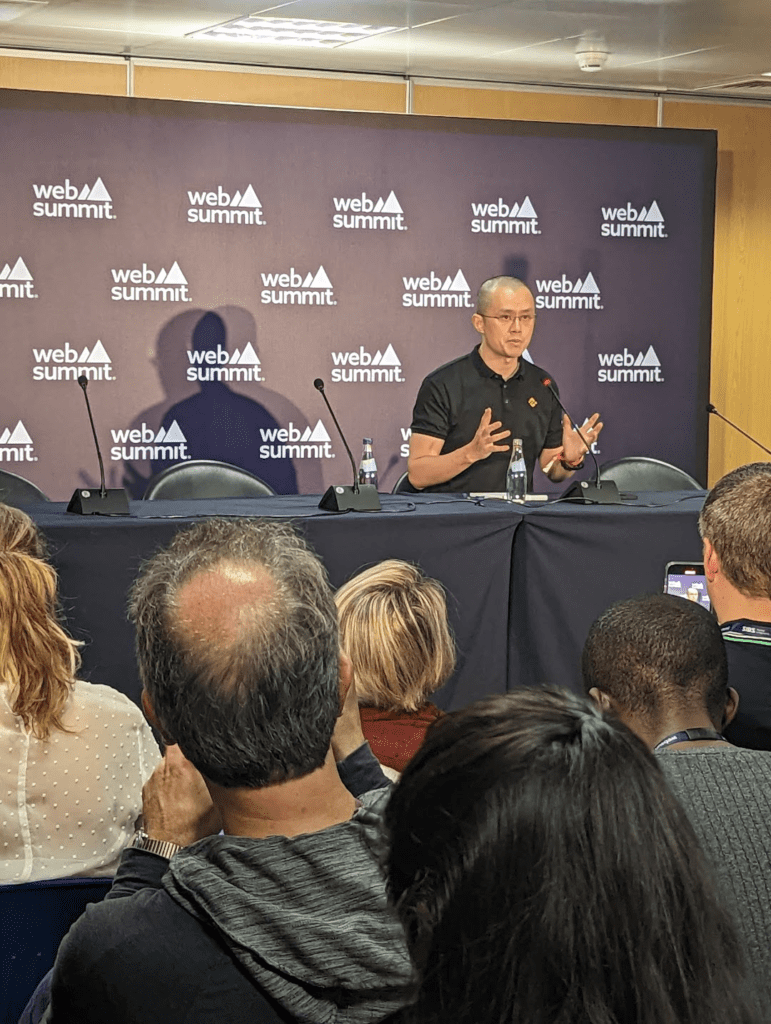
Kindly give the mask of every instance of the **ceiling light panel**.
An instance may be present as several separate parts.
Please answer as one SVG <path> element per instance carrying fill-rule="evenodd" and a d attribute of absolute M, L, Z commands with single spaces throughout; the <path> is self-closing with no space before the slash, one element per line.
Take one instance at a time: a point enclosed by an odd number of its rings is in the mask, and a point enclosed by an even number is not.
<path fill-rule="evenodd" d="M 306 46 L 332 49 L 379 35 L 400 30 L 398 26 L 375 26 L 355 23 L 305 19 L 261 16 L 252 15 L 192 33 L 191 38 L 242 43 L 251 42 L 262 45 L 269 44 L 288 46 Z"/>

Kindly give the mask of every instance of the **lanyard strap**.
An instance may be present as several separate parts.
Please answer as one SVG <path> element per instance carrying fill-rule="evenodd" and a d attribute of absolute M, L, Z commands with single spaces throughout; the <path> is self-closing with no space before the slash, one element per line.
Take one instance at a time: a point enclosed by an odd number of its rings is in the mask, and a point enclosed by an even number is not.
<path fill-rule="evenodd" d="M 654 752 L 666 747 L 674 743 L 683 742 L 705 740 L 724 740 L 722 734 L 713 729 L 699 727 L 679 731 L 664 738 L 653 748 Z"/>

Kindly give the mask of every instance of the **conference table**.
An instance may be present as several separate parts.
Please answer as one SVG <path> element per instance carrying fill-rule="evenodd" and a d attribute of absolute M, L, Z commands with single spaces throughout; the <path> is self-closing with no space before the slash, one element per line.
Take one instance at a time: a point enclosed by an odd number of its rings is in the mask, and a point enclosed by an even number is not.
<path fill-rule="evenodd" d="M 409 560 L 443 583 L 458 650 L 457 670 L 435 699 L 445 709 L 461 708 L 477 698 L 523 686 L 547 684 L 580 690 L 580 653 L 591 622 L 613 601 L 662 589 L 665 564 L 671 560 L 699 560 L 702 554 L 696 523 L 706 492 L 641 493 L 615 505 L 583 505 L 562 501 L 518 505 L 495 499 L 472 499 L 449 495 L 381 495 L 381 512 L 328 513 L 318 509 L 318 496 L 295 495 L 242 499 L 131 502 L 128 517 L 80 516 L 66 513 L 64 503 L 43 503 L 26 507 L 49 541 L 50 556 L 59 573 L 62 609 L 72 635 L 84 641 L 82 678 L 111 685 L 138 701 L 140 686 L 133 651 L 133 629 L 126 616 L 127 593 L 142 561 L 170 540 L 175 532 L 206 516 L 264 517 L 292 521 L 323 560 L 335 588 L 361 569 L 389 557 Z"/>

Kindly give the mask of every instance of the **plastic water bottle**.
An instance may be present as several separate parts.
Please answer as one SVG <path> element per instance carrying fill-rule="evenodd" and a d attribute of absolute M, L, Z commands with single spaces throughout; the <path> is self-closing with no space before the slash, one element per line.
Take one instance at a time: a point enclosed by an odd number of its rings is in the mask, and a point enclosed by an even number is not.
<path fill-rule="evenodd" d="M 521 503 L 525 501 L 527 490 L 527 472 L 521 439 L 513 438 L 512 443 L 512 451 L 507 473 L 506 486 L 506 492 L 507 500 Z"/>
<path fill-rule="evenodd" d="M 363 451 L 358 470 L 358 484 L 371 484 L 377 489 L 378 484 L 377 467 L 373 452 L 372 442 L 372 438 L 363 438 Z"/>

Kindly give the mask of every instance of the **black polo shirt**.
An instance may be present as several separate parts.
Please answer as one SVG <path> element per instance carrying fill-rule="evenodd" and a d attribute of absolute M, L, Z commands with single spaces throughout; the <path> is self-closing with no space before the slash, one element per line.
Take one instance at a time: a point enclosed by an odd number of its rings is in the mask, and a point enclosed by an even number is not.
<path fill-rule="evenodd" d="M 506 380 L 486 365 L 477 349 L 435 370 L 423 380 L 413 411 L 412 432 L 444 439 L 442 454 L 453 451 L 469 443 L 474 436 L 485 408 L 491 407 L 493 421 L 500 421 L 512 434 L 504 441 L 510 446 L 511 438 L 522 438 L 528 476 L 528 490 L 532 491 L 533 471 L 536 460 L 543 449 L 560 447 L 562 443 L 562 413 L 552 394 L 541 382 L 547 373 L 521 357 L 516 374 Z M 467 492 L 504 491 L 511 447 L 507 452 L 493 452 L 485 459 L 475 463 L 449 481 L 424 488 L 429 492 Z"/>

